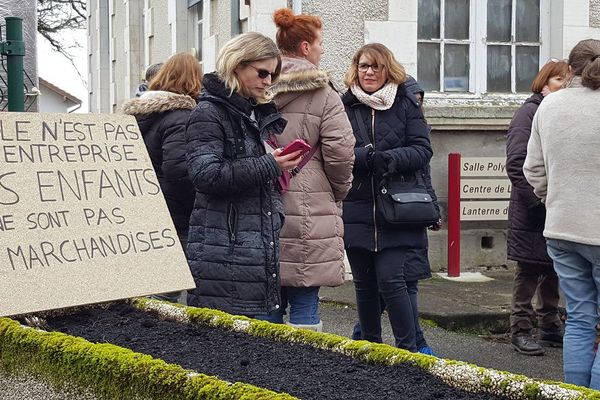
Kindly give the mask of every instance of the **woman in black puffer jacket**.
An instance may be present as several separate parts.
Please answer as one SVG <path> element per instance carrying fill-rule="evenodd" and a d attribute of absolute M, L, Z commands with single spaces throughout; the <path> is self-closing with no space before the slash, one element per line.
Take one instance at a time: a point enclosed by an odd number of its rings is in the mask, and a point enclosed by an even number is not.
<path fill-rule="evenodd" d="M 386 303 L 397 347 L 417 352 L 413 311 L 406 284 L 404 262 L 409 250 L 427 247 L 426 227 L 409 228 L 386 223 L 375 204 L 376 188 L 383 177 L 420 171 L 426 167 L 432 155 L 428 128 L 414 95 L 407 93 L 405 86 L 406 74 L 389 49 L 378 43 L 362 46 L 353 58 L 352 65 L 346 77 L 346 84 L 351 88 L 342 98 L 356 138 L 353 186 L 343 204 L 343 216 L 345 231 L 344 239 L 355 285 L 359 318 L 362 329 L 362 339 L 381 343 L 381 329 L 379 292 Z"/>
<path fill-rule="evenodd" d="M 200 94 L 202 71 L 199 62 L 192 56 L 185 53 L 178 53 L 169 58 L 149 84 L 149 89 L 140 96 L 124 103 L 122 109 L 124 113 L 135 116 L 176 230 L 183 249 L 186 250 L 190 216 L 194 199 L 194 188 L 188 176 L 185 155 L 185 128 L 189 115 L 196 105 L 195 98 Z M 177 301 L 180 293 L 171 293 L 154 297 L 165 300 Z"/>
<path fill-rule="evenodd" d="M 282 69 L 279 51 L 272 40 L 258 33 L 251 32 L 237 36 L 224 45 L 217 58 L 217 72 L 204 75 L 204 88 L 197 107 L 190 116 L 186 132 L 188 169 L 196 191 L 195 203 L 190 222 L 188 260 L 197 288 L 187 297 L 190 305 L 219 309 L 230 313 L 252 316 L 270 313 L 280 308 L 279 246 L 278 241 L 283 221 L 283 209 L 279 193 L 274 184 L 281 171 L 295 168 L 300 161 L 300 151 L 282 157 L 280 148 L 271 153 L 267 152 L 264 143 L 272 134 L 280 134 L 286 125 L 273 104 L 264 102 L 266 90 Z"/>
<path fill-rule="evenodd" d="M 122 107 L 123 113 L 135 116 L 177 232 L 184 249 L 186 248 L 189 221 L 194 199 L 194 188 L 188 176 L 185 155 L 185 128 L 190 113 L 196 106 L 195 98 L 200 94 L 202 72 L 199 63 L 193 56 L 185 53 L 178 53 L 169 58 L 149 84 L 149 91 L 144 92 L 140 97 L 125 102 Z"/>

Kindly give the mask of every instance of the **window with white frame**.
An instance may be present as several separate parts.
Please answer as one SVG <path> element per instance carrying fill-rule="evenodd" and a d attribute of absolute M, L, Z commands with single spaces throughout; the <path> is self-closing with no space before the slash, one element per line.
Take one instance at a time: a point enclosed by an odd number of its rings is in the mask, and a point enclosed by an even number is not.
<path fill-rule="evenodd" d="M 188 0 L 188 10 L 193 14 L 194 28 L 193 26 L 194 34 L 194 47 L 196 51 L 196 58 L 202 63 L 203 57 L 203 35 L 204 13 L 204 0 Z"/>
<path fill-rule="evenodd" d="M 548 54 L 548 47 L 546 38 L 549 15 L 548 8 L 548 0 L 418 0 L 418 31 L 417 76 L 420 83 L 426 90 L 442 92 L 489 93 L 508 93 L 529 92 L 531 83 Z"/>

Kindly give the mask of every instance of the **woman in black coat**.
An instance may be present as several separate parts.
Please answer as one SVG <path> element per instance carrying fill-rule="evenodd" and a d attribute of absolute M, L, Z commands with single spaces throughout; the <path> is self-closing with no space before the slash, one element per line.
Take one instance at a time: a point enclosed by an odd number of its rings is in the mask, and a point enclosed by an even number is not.
<path fill-rule="evenodd" d="M 376 206 L 375 194 L 378 184 L 384 176 L 391 176 L 423 170 L 433 155 L 428 135 L 429 130 L 415 97 L 407 94 L 404 84 L 406 77 L 404 69 L 395 59 L 391 51 L 381 44 L 369 44 L 360 48 L 353 58 L 351 67 L 346 76 L 346 83 L 350 90 L 342 97 L 356 138 L 353 187 L 343 204 L 343 215 L 345 231 L 344 240 L 356 290 L 357 306 L 363 339 L 381 343 L 381 325 L 379 293 L 385 301 L 397 346 L 412 351 L 417 351 L 413 310 L 407 289 L 403 264 L 408 250 L 427 247 L 426 228 L 408 228 L 386 223 Z"/>
<path fill-rule="evenodd" d="M 507 134 L 506 160 L 507 172 L 512 184 L 511 196 L 509 204 L 507 250 L 508 258 L 517 262 L 514 279 L 510 319 L 511 325 L 511 342 L 516 351 L 530 355 L 539 355 L 544 353 L 543 345 L 562 346 L 562 330 L 558 310 L 559 293 L 558 288 L 558 279 L 547 251 L 546 243 L 542 233 L 544 229 L 546 211 L 544 205 L 536 195 L 524 176 L 523 166 L 527 153 L 527 146 L 530 135 L 533 118 L 539 105 L 546 95 L 561 88 L 568 70 L 567 62 L 561 61 L 549 61 L 538 73 L 532 84 L 533 95 L 517 110 L 511 122 Z M 532 335 L 534 310 L 531 301 L 537 290 L 539 299 L 535 312 L 538 318 L 539 342 Z"/>
<path fill-rule="evenodd" d="M 196 106 L 195 98 L 199 95 L 201 87 L 202 71 L 198 62 L 191 54 L 179 53 L 170 57 L 149 83 L 149 89 L 140 96 L 124 103 L 122 109 L 124 113 L 135 116 L 176 230 L 183 249 L 186 250 L 190 216 L 194 202 L 195 190 L 188 175 L 185 154 L 185 128 L 190 113 Z M 153 296 L 164 300 L 177 301 L 180 296 L 178 293 Z"/>
<path fill-rule="evenodd" d="M 188 170 L 196 191 L 196 198 L 190 221 L 188 260 L 197 288 L 189 293 L 188 300 L 189 305 L 219 309 L 230 313 L 252 316 L 269 313 L 280 308 L 279 248 L 278 240 L 284 217 L 280 196 L 273 183 L 282 171 L 294 169 L 300 161 L 300 151 L 280 157 L 281 150 L 277 148 L 272 154 L 266 151 L 264 144 L 271 134 L 280 134 L 286 125 L 273 104 L 264 102 L 265 90 L 276 78 L 281 68 L 281 60 L 278 49 L 272 40 L 258 33 L 250 32 L 235 37 L 223 46 L 217 60 L 217 72 L 204 75 L 202 94 L 198 105 L 189 118 L 186 134 Z"/>
<path fill-rule="evenodd" d="M 418 281 L 431 278 L 431 268 L 428 255 L 428 246 L 407 250 L 404 266 L 404 276 L 413 312 L 415 331 L 415 340 L 418 352 L 430 355 L 436 355 L 427 342 L 425 338 L 419 322 L 418 301 Z M 408 75 L 404 85 L 408 95 L 413 94 L 420 105 L 421 112 L 425 93 L 417 81 Z M 438 214 L 438 218 L 441 216 L 436 194 L 431 182 L 430 166 L 428 165 L 423 169 L 424 183 L 432 199 Z M 358 321 L 354 327 L 352 337 L 355 340 L 360 340 L 362 336 L 361 326 Z M 429 229 L 438 231 L 441 227 L 441 218 L 438 222 L 429 227 Z M 381 298 L 381 311 L 383 312 L 385 308 L 385 301 Z"/>

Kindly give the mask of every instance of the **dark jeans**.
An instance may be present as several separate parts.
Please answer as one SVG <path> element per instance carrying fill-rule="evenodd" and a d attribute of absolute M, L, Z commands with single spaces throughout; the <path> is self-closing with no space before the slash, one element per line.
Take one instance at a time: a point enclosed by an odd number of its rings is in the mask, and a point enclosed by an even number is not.
<path fill-rule="evenodd" d="M 413 310 L 414 321 L 415 327 L 415 337 L 417 349 L 420 349 L 429 345 L 426 341 L 421 326 L 420 328 L 417 298 L 418 292 L 418 281 L 408 281 L 406 283 Z M 352 339 L 354 340 L 358 340 L 362 339 L 362 331 L 361 327 L 360 322 L 357 322 L 353 328 Z M 385 302 L 380 295 L 380 303 L 382 314 L 384 310 L 385 310 L 386 306 Z"/>
<path fill-rule="evenodd" d="M 319 311 L 319 291 L 320 287 L 281 287 L 281 305 L 279 309 L 270 314 L 255 316 L 254 318 L 280 324 L 284 323 L 284 317 L 288 305 L 290 306 L 289 317 L 289 323 L 296 325 L 314 325 L 319 324 L 320 320 Z"/>
<path fill-rule="evenodd" d="M 352 271 L 356 294 L 358 314 L 364 340 L 381 343 L 381 309 L 380 294 L 385 302 L 393 332 L 396 346 L 413 352 L 417 351 L 415 336 L 415 319 L 413 309 L 404 277 L 404 270 L 403 266 L 406 253 L 406 248 L 391 248 L 376 252 L 355 248 L 351 248 L 346 251 Z"/>
<path fill-rule="evenodd" d="M 558 277 L 552 265 L 534 264 L 519 262 L 515 270 L 510 320 L 512 335 L 531 334 L 533 317 L 537 315 L 538 327 L 542 330 L 551 332 L 560 329 L 561 324 L 558 311 L 559 293 Z M 532 305 L 532 300 L 537 290 L 538 295 L 535 310 Z"/>

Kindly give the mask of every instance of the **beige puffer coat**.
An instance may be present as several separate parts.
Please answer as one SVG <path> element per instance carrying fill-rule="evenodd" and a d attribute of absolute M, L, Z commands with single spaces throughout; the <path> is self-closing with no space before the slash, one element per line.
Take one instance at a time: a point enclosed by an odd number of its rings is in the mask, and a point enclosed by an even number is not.
<path fill-rule="evenodd" d="M 291 181 L 288 192 L 282 195 L 286 218 L 280 237 L 280 253 L 281 285 L 294 287 L 335 286 L 342 284 L 344 280 L 343 222 L 341 218 L 341 202 L 351 188 L 355 139 L 340 97 L 330 84 L 329 75 L 305 59 L 284 57 L 281 77 L 271 89 L 276 105 L 288 123 L 283 133 L 277 137 L 279 147 L 283 146 L 298 138 L 318 147 L 312 158 Z"/>

